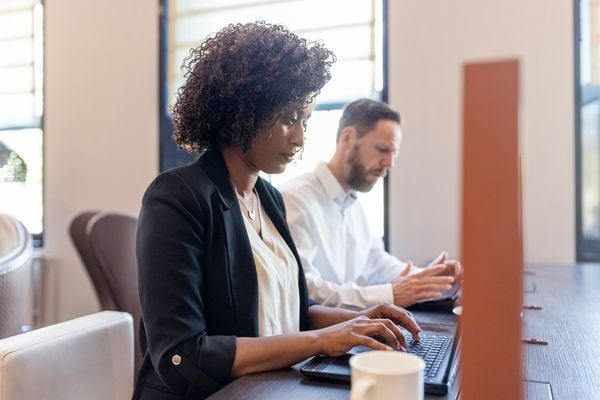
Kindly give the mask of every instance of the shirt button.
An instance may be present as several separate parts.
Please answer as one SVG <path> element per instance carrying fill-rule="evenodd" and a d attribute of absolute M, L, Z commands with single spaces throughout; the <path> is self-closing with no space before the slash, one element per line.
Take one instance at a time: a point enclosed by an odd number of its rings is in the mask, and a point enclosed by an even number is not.
<path fill-rule="evenodd" d="M 173 356 L 171 360 L 172 364 L 176 366 L 180 365 L 182 360 L 180 355 L 177 355 L 177 354 Z"/>

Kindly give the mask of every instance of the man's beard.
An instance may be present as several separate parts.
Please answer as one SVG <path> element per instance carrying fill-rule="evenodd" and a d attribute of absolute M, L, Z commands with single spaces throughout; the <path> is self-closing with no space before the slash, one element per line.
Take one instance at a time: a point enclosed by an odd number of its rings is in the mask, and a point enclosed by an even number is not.
<path fill-rule="evenodd" d="M 378 180 L 369 181 L 366 179 L 367 171 L 359 161 L 356 146 L 351 151 L 348 162 L 350 169 L 348 173 L 347 180 L 348 184 L 350 188 L 356 191 L 365 193 L 370 191 Z"/>

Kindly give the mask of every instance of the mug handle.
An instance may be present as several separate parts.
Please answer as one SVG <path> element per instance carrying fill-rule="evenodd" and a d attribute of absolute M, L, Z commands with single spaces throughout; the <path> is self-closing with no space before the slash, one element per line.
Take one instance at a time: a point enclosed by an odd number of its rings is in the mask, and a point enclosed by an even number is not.
<path fill-rule="evenodd" d="M 352 385 L 351 389 L 351 393 L 350 400 L 365 400 L 369 398 L 368 395 L 371 390 L 375 384 L 375 380 L 368 378 L 363 378 L 358 380 Z"/>

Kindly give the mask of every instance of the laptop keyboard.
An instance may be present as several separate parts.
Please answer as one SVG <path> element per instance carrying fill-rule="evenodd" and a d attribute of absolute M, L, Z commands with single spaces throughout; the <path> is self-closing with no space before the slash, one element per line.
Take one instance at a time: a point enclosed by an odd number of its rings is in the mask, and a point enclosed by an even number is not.
<path fill-rule="evenodd" d="M 431 378 L 436 376 L 440 368 L 446 354 L 450 349 L 454 338 L 448 336 L 430 335 L 421 334 L 421 341 L 418 342 L 414 341 L 409 333 L 405 333 L 405 337 L 408 345 L 407 352 L 417 355 L 425 360 L 424 378 Z"/>

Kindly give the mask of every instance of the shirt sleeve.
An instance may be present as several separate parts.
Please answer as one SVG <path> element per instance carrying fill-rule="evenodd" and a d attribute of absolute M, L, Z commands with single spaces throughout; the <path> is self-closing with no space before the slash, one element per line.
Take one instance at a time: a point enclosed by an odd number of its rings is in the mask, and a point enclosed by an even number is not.
<path fill-rule="evenodd" d="M 383 240 L 375 236 L 371 236 L 370 244 L 370 248 L 366 263 L 361 275 L 360 279 L 369 284 L 389 283 L 399 275 L 406 266 L 405 262 L 390 254 L 384 249 Z"/>
<path fill-rule="evenodd" d="M 309 297 L 325 306 L 364 309 L 383 302 L 393 302 L 392 286 L 388 281 L 373 285 L 361 286 L 355 282 L 348 282 L 339 284 L 324 279 L 314 263 L 320 244 L 311 233 L 315 231 L 315 227 L 311 224 L 310 211 L 306 205 L 311 202 L 302 201 L 290 192 L 282 192 L 287 213 L 287 220 L 293 238 L 298 251 L 307 282 Z"/>
<path fill-rule="evenodd" d="M 392 282 L 406 267 L 407 263 L 394 256 L 385 250 L 382 238 L 371 236 L 371 246 L 367 260 L 367 264 L 360 276 L 359 282 L 365 282 L 365 284 L 376 284 Z M 413 275 L 424 270 L 423 268 L 413 264 L 413 265 L 408 275 Z"/>
<path fill-rule="evenodd" d="M 208 267 L 204 263 L 207 244 L 206 239 L 208 204 L 202 205 L 183 180 L 174 174 L 163 174 L 157 178 L 145 194 L 138 224 L 137 250 L 140 298 L 148 350 L 153 367 L 163 383 L 176 393 L 194 392 L 207 397 L 229 381 L 236 350 L 235 336 L 208 335 L 205 317 L 203 286 L 203 270 Z"/>

